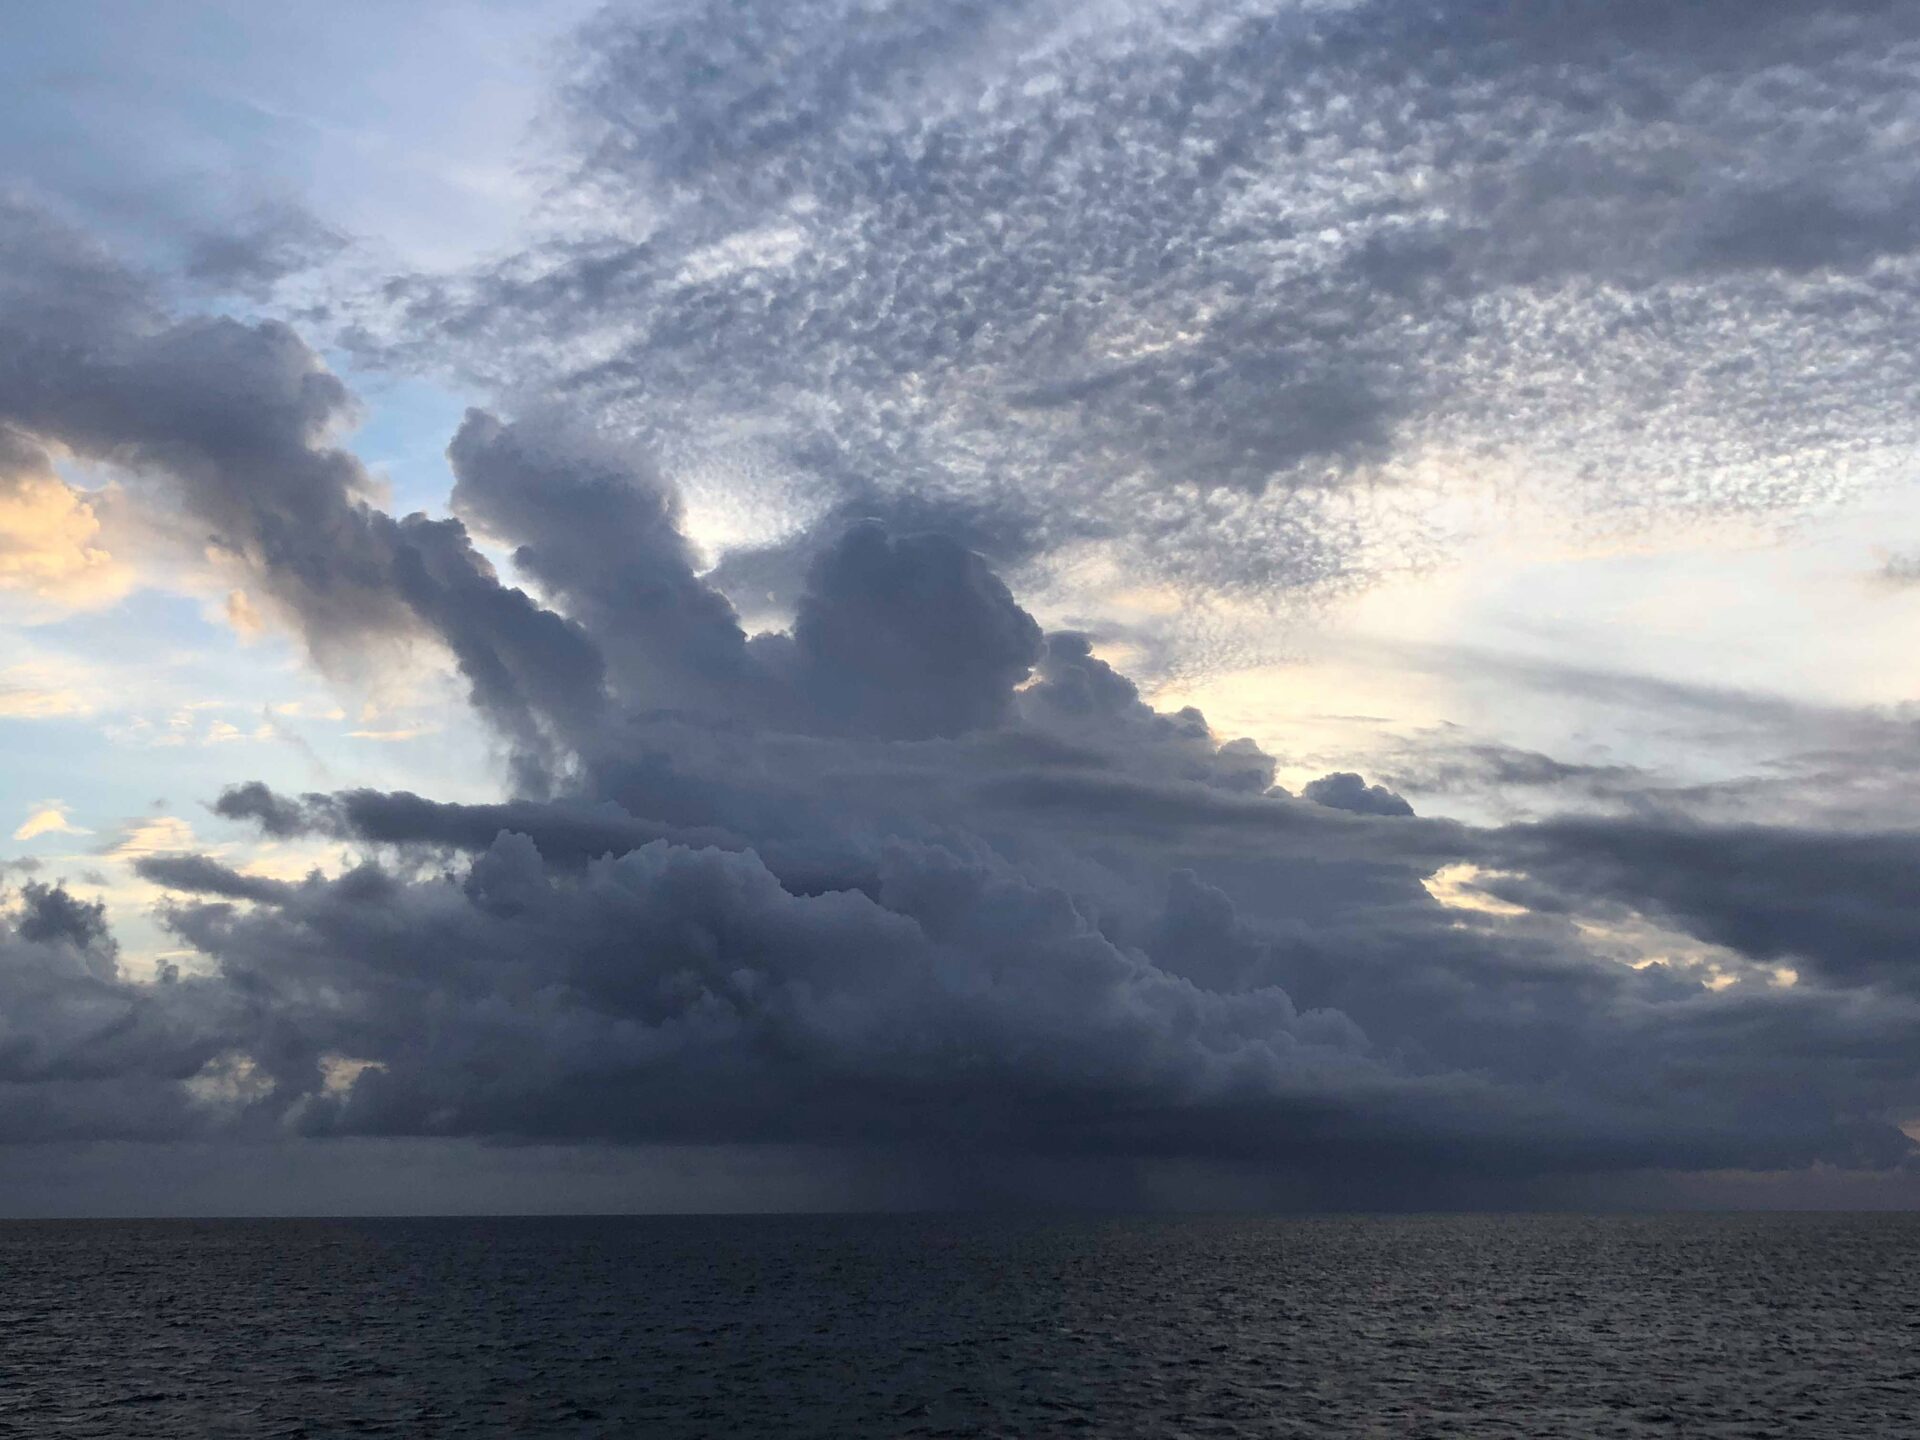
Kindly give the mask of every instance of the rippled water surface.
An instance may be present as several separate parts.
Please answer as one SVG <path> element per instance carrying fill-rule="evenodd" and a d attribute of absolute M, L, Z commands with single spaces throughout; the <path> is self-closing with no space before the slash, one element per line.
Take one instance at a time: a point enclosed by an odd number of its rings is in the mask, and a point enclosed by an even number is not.
<path fill-rule="evenodd" d="M 15 1223 L 0 1225 L 0 1434 L 25 1436 L 570 1435 L 861 1437 L 906 1435 L 1899 1437 L 1920 1435 L 1920 1223 L 1904 1217 L 1790 1217 L 1014 1220 L 985 1218 L 835 1218 Z"/>

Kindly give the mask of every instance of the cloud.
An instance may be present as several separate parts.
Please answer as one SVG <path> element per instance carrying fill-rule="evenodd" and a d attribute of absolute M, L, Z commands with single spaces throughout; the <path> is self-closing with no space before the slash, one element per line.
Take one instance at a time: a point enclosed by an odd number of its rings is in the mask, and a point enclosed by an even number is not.
<path fill-rule="evenodd" d="M 199 981 L 177 978 L 145 986 L 125 979 L 100 906 L 82 902 L 60 887 L 27 882 L 0 914 L 0 1141 L 118 1138 L 151 1139 L 188 1134 L 202 1127 L 203 1117 L 186 1085 L 230 1042 L 222 1031 L 225 1000 Z"/>
<path fill-rule="evenodd" d="M 1593 866 L 1604 831 L 1473 828 L 1295 800 L 1271 788 L 1272 762 L 1248 745 L 1223 745 L 1197 713 L 1157 713 L 1076 634 L 1029 639 L 1015 601 L 970 561 L 859 528 L 845 585 L 829 565 L 823 583 L 857 635 L 884 617 L 898 639 L 863 656 L 831 708 L 796 684 L 757 718 L 656 708 L 594 730 L 567 796 L 475 806 L 365 790 L 287 798 L 254 783 L 228 791 L 215 810 L 279 836 L 320 833 L 361 850 L 343 870 L 293 881 L 249 875 L 173 843 L 139 845 L 138 873 L 175 893 L 164 920 L 207 972 L 206 1003 L 240 1019 L 221 1032 L 218 1065 L 243 1066 L 244 1086 L 196 1081 L 202 1124 L 264 1123 L 319 1136 L 470 1136 L 540 1142 L 936 1145 L 982 1155 L 1186 1157 L 1308 1169 L 1330 1195 L 1384 1197 L 1415 1175 L 1543 1176 L 1730 1167 L 1899 1166 L 1910 1144 L 1886 1118 L 1919 1104 L 1906 1062 L 1912 1003 L 1873 975 L 1807 965 L 1801 985 L 1782 990 L 1752 934 L 1711 930 L 1736 967 L 1610 949 L 1637 907 L 1703 933 L 1674 878 Z M 744 647 L 767 685 L 835 659 L 788 634 Z M 1437 871 L 1471 864 L 1493 904 L 1442 905 L 1422 882 Z M 1704 861 L 1669 847 L 1669 865 L 1711 887 Z M 1379 789 L 1337 776 L 1333 798 L 1378 801 Z M 946 600 L 924 611 L 898 597 L 910 579 Z M 924 662 L 952 644 L 992 664 Z"/>
<path fill-rule="evenodd" d="M 283 203 L 259 207 L 251 214 L 216 231 L 198 236 L 190 245 L 183 269 L 191 279 L 212 289 L 259 299 L 266 297 L 280 281 L 333 257 L 348 246 L 348 239 L 301 208 Z"/>
<path fill-rule="evenodd" d="M 1411 804 L 1382 785 L 1367 785 L 1363 777 L 1354 772 L 1337 772 L 1311 782 L 1302 791 L 1303 798 L 1318 804 L 1355 813 L 1385 816 L 1413 816 Z"/>
<path fill-rule="evenodd" d="M 531 421 L 506 425 L 487 412 L 470 409 L 447 451 L 456 479 L 451 503 L 478 530 L 514 545 L 516 565 L 563 603 L 605 656 L 614 682 L 634 694 L 663 689 L 675 696 L 693 687 L 713 696 L 738 692 L 746 666 L 745 639 L 731 606 L 719 593 L 695 579 L 692 549 L 679 531 L 679 500 L 632 453 L 621 453 L 589 434 Z"/>
<path fill-rule="evenodd" d="M 165 914 L 179 942 L 272 1018 L 272 1040 L 251 1046 L 249 1106 L 313 1135 L 465 1136 L 536 1141 L 936 1144 L 993 1156 L 1189 1156 L 1308 1168 L 1334 1193 L 1385 1195 L 1413 1174 L 1543 1176 L 1732 1167 L 1899 1166 L 1910 1144 L 1888 1120 L 1919 1103 L 1905 1060 L 1912 1001 L 1875 975 L 1805 965 L 1800 985 L 1778 985 L 1779 952 L 1682 908 L 1681 873 L 1711 890 L 1710 867 L 1686 851 L 1673 876 L 1593 865 L 1604 831 L 1529 826 L 1487 830 L 1419 818 L 1387 790 L 1340 771 L 1298 801 L 1272 787 L 1273 761 L 1247 742 L 1221 742 L 1197 711 L 1158 712 L 1077 633 L 1043 634 L 981 560 L 950 542 L 858 524 L 813 564 L 791 631 L 747 637 L 731 622 L 682 629 L 682 616 L 727 617 L 665 536 L 659 502 L 569 492 L 654 483 L 632 470 L 588 467 L 564 446 L 529 456 L 508 427 L 468 420 L 517 462 L 488 479 L 642 527 L 631 551 L 605 533 L 544 548 L 543 588 L 567 599 L 589 644 L 620 633 L 615 596 L 650 574 L 634 613 L 660 618 L 629 663 L 608 664 L 605 720 L 583 731 L 563 794 L 480 806 L 368 790 L 286 797 L 256 782 L 228 790 L 214 809 L 279 837 L 316 833 L 359 849 L 351 865 L 297 882 L 259 879 L 189 854 L 143 859 L 140 873 L 181 897 Z M 493 533 L 525 545 L 548 520 L 487 498 Z M 361 1066 L 349 1082 L 326 1057 Z"/>
<path fill-rule="evenodd" d="M 47 456 L 19 434 L 0 425 L 0 591 L 11 591 L 61 607 L 90 608 L 116 601 L 132 586 L 132 574 L 99 543 L 102 524 L 89 501 L 56 475 Z"/>
<path fill-rule="evenodd" d="M 856 525 L 815 564 L 792 629 L 791 660 L 799 690 L 828 725 L 902 740 L 957 734 L 998 724 L 1011 713 L 1015 686 L 1026 680 L 1041 654 L 1041 630 L 978 556 L 943 536 L 891 537 L 877 524 Z"/>
<path fill-rule="evenodd" d="M 268 902 L 283 899 L 291 889 L 285 882 L 243 874 L 204 855 L 186 854 L 142 853 L 134 860 L 134 868 L 143 879 L 177 892 Z"/>
<path fill-rule="evenodd" d="M 14 666 L 0 672 L 0 719 L 48 719 L 89 713 L 94 708 L 90 700 L 76 689 L 61 683 L 57 677 L 36 666 Z"/>
<path fill-rule="evenodd" d="M 73 825 L 67 817 L 67 807 L 59 802 L 49 802 L 33 809 L 26 820 L 15 831 L 12 837 L 20 842 L 51 834 L 64 834 L 79 835 L 91 833 L 83 828 Z"/>
<path fill-rule="evenodd" d="M 124 858 L 180 851 L 190 848 L 197 841 L 191 824 L 180 816 L 156 815 L 128 820 L 116 829 L 113 838 L 100 848 L 98 853 L 108 856 Z"/>
<path fill-rule="evenodd" d="M 1094 553 L 1131 589 L 1271 597 L 1362 580 L 1419 539 L 1375 524 L 1427 456 L 1539 455 L 1542 478 L 1601 510 L 1774 512 L 1817 499 L 1850 449 L 1899 439 L 1913 353 L 1897 302 L 1910 286 L 1897 41 L 1914 23 L 1892 7 L 1553 6 L 1552 24 L 1503 4 L 859 7 L 694 4 L 603 17 L 570 90 L 583 230 L 483 271 L 394 284 L 397 311 L 357 314 L 360 355 L 449 367 L 500 398 L 451 437 L 454 518 L 388 514 L 343 436 L 353 397 L 288 324 L 173 312 L 146 281 L 34 209 L 0 208 L 0 421 L 33 441 L 113 467 L 221 572 L 236 623 L 286 626 L 334 673 L 440 650 L 508 755 L 510 798 L 474 804 L 366 787 L 291 796 L 245 781 L 213 801 L 218 820 L 337 843 L 341 861 L 295 879 L 207 855 L 178 816 L 130 822 L 107 847 L 169 896 L 158 912 L 194 973 L 127 979 L 100 912 L 57 887 L 23 885 L 0 925 L 0 1137 L 229 1137 L 932 1148 L 978 1170 L 1113 1159 L 1248 1164 L 1349 1204 L 1466 1182 L 1517 1195 L 1540 1179 L 1719 1170 L 1905 1172 L 1917 1113 L 1909 833 L 1687 823 L 1646 804 L 1637 814 L 1482 828 L 1433 818 L 1347 767 L 1286 795 L 1271 754 L 1148 700 L 1084 630 L 1047 627 L 1016 597 Z M 1472 745 L 1427 754 L 1427 783 L 1582 788 L 1626 808 L 1645 773 Z M 778 533 L 709 571 L 689 529 L 713 469 L 795 499 Z M 1809 711 L 1694 685 L 1635 694 L 1760 724 Z M 1756 76 L 1790 121 L 1752 138 Z M 1535 672 L 1613 695 L 1622 678 L 1563 666 Z"/>
<path fill-rule="evenodd" d="M 620 1142 L 942 1144 L 994 1155 L 1138 1154 L 1309 1166 L 1343 1189 L 1468 1168 L 1515 1177 L 1662 1168 L 1901 1164 L 1909 1144 L 1887 1117 L 1913 1113 L 1899 990 L 1885 975 L 1801 960 L 1718 915 L 1708 857 L 1669 843 L 1675 873 L 1593 863 L 1605 831 L 1474 828 L 1418 818 L 1385 789 L 1339 771 L 1298 801 L 1273 788 L 1272 757 L 1214 734 L 1199 711 L 1159 712 L 1078 633 L 1045 634 L 980 556 L 949 538 L 855 522 L 808 565 L 790 629 L 749 636 L 694 564 L 658 479 L 588 437 L 470 415 L 454 447 L 461 509 L 510 546 L 560 610 L 481 571 L 455 522 L 393 522 L 362 502 L 334 542 L 354 557 L 369 534 L 407 539 L 381 587 L 461 656 L 479 709 L 510 742 L 544 739 L 543 795 L 485 806 L 364 790 L 290 798 L 243 784 L 214 807 L 279 837 L 318 833 L 359 850 L 344 870 L 297 881 L 252 875 L 200 854 L 177 818 L 131 827 L 111 847 L 177 898 L 161 913 L 200 968 L 219 1048 L 192 1080 L 204 1124 L 270 1122 L 307 1133 Z M 1647 915 L 1724 948 L 1726 959 L 1636 952 L 1621 937 L 1660 934 Z M 1851 1082 L 1796 1071 L 1791 1104 L 1778 1095 L 1780 1052 L 1846 1057 Z M 1442 904 L 1426 881 L 1462 870 L 1494 904 Z M 303 551 L 260 555 L 261 583 L 285 595 L 277 564 L 300 565 Z M 1784 958 L 1806 977 L 1789 990 L 1774 983 Z M 1665 1086 L 1685 1083 L 1696 1102 L 1676 1112 Z M 329 495 L 335 466 L 306 472 Z"/>
<path fill-rule="evenodd" d="M 1588 522 L 1626 528 L 1712 516 L 1787 517 L 1886 475 L 1911 444 L 1912 327 L 1920 178 L 1900 137 L 1913 122 L 1912 17 L 1888 5 L 1688 6 L 1684 18 L 1593 0 L 1533 10 L 1481 3 L 1300 5 L 1288 0 L 1089 6 L 995 3 L 878 11 L 842 1 L 611 7 L 580 37 L 562 119 L 574 184 L 567 228 L 502 261 L 452 277 L 416 277 L 341 315 L 364 355 L 435 367 L 643 442 L 704 513 L 747 505 L 780 521 L 720 573 L 787 603 L 809 558 L 859 516 L 955 534 L 1030 587 L 1074 583 L 1088 554 L 1191 595 L 1321 595 L 1448 554 L 1448 488 L 1463 474 L 1504 473 Z"/>
<path fill-rule="evenodd" d="M 1564 818 L 1513 831 L 1517 852 L 1524 855 L 1530 882 L 1564 897 L 1562 904 L 1604 897 L 1662 917 L 1688 933 L 1761 961 L 1781 961 L 1842 984 L 1878 986 L 1904 993 L 1920 988 L 1912 957 L 1920 953 L 1920 915 L 1905 880 L 1920 857 L 1920 836 L 1911 831 L 1837 833 L 1776 825 L 1707 826 L 1655 819 L 1612 820 Z"/>
<path fill-rule="evenodd" d="M 275 320 L 247 324 L 225 317 L 172 318 L 142 282 L 89 242 L 38 211 L 12 201 L 0 205 L 0 232 L 15 260 L 0 287 L 0 339 L 17 358 L 0 372 L 0 424 L 123 469 L 147 486 L 149 502 L 203 533 L 212 562 L 245 576 L 323 667 L 345 672 L 366 664 L 369 647 L 416 636 L 436 641 L 452 654 L 475 698 L 514 744 L 528 783 L 538 785 L 559 739 L 550 729 L 560 718 L 590 724 L 599 693 L 601 662 L 574 625 L 498 579 L 457 521 L 391 516 L 370 504 L 375 487 L 358 459 L 329 442 L 353 413 L 348 391 L 291 329 Z M 565 694 L 565 706 L 542 703 Z"/>

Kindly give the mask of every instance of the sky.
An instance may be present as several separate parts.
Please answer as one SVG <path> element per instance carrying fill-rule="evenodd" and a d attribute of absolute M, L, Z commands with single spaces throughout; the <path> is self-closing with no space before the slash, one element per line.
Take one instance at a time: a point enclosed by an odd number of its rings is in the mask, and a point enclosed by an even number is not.
<path fill-rule="evenodd" d="M 1910 658 L 1920 637 L 1920 12 L 1880 0 L 1074 0 L 446 0 L 301 8 L 192 0 L 67 0 L 0 11 L 0 1214 L 244 1214 L 876 1209 L 987 1205 L 1330 1209 L 1907 1206 L 1920 1199 L 1920 733 Z"/>

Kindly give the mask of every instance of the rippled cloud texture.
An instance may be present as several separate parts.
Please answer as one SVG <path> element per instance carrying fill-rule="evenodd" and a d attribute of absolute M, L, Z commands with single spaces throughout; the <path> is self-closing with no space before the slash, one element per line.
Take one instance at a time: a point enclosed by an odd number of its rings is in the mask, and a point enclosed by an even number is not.
<path fill-rule="evenodd" d="M 1479 737 L 1428 736 L 1386 777 L 1343 763 L 1289 792 L 1270 754 L 1122 674 L 1096 610 L 1110 590 L 1158 586 L 1192 602 L 1134 650 L 1168 673 L 1240 646 L 1192 617 L 1361 589 L 1439 552 L 1444 526 L 1405 496 L 1445 489 L 1448 467 L 1515 459 L 1576 518 L 1794 517 L 1911 454 L 1920 14 L 1897 4 L 954 3 L 677 3 L 610 9 L 576 38 L 552 123 L 566 157 L 539 233 L 508 256 L 273 302 L 286 278 L 335 264 L 356 242 L 293 210 L 167 276 L 125 260 L 33 195 L 0 207 L 0 517 L 0 589 L 73 611 L 117 604 L 155 554 L 343 693 L 442 666 L 498 749 L 494 799 L 357 783 L 309 789 L 238 766 L 205 805 L 245 839 L 214 853 L 182 829 L 118 853 L 155 901 L 165 961 L 131 966 L 102 906 L 53 874 L 15 874 L 0 932 L 0 1142 L 163 1142 L 192 1154 L 437 1142 L 863 1157 L 928 1199 L 1238 1200 L 1390 1206 L 1669 1194 L 1676 1177 L 1729 1174 L 1786 1196 L 1807 1175 L 1904 1184 L 1920 1112 L 1920 835 L 1878 815 L 1839 820 L 1756 774 L 1774 813 L 1727 815 L 1631 762 L 1573 762 Z M 447 512 L 401 514 L 350 444 L 346 365 L 436 376 L 474 402 L 446 443 Z M 1542 819 L 1470 824 L 1421 798 L 1521 786 L 1560 796 Z M 1837 741 L 1820 773 L 1859 777 L 1910 725 L 1886 714 Z M 314 868 L 256 865 L 253 846 L 307 847 Z"/>
<path fill-rule="evenodd" d="M 1272 590 L 1352 581 L 1445 538 L 1406 524 L 1378 487 L 1512 459 L 1594 512 L 1771 512 L 1827 493 L 1913 440 L 1911 303 L 1919 184 L 1909 158 L 1917 18 L 1895 3 L 1286 3 L 1269 0 L 921 5 L 812 0 L 792 5 L 655 4 L 609 13 L 588 31 L 567 97 L 579 215 L 566 232 L 490 268 L 405 286 L 359 338 L 507 385 L 567 394 L 698 471 L 704 462 L 752 472 L 768 500 L 831 532 L 848 512 L 940 523 L 1006 564 L 1060 559 L 1092 543 L 1173 585 Z M 782 593 L 799 582 L 791 555 L 738 556 L 739 577 Z"/>

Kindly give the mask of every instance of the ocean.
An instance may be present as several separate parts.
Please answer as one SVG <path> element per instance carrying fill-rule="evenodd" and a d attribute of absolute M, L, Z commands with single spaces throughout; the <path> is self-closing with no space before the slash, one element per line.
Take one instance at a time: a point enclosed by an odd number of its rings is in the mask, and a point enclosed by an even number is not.
<path fill-rule="evenodd" d="M 944 1216 L 840 1217 L 14 1222 L 0 1223 L 0 1435 L 42 1437 L 547 1436 L 868 1436 L 1572 1437 L 1920 1437 L 1920 1220 L 1903 1216 L 1778 1216 L 1287 1218 L 1028 1218 Z"/>

